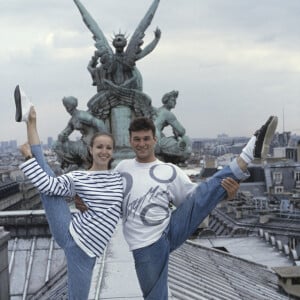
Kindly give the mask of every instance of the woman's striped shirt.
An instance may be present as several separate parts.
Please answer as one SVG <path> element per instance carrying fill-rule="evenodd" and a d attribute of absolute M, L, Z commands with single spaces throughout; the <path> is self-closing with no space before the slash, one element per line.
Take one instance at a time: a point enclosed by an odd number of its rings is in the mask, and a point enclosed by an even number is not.
<path fill-rule="evenodd" d="M 89 209 L 86 212 L 73 214 L 69 229 L 76 243 L 90 256 L 95 256 L 99 257 L 103 252 L 114 231 L 120 217 L 123 197 L 123 184 L 120 172 L 110 170 L 102 171 L 75 171 L 56 177 L 50 177 L 40 166 L 34 157 L 21 164 L 20 168 L 40 192 L 52 196 L 72 196 L 79 195 Z"/>

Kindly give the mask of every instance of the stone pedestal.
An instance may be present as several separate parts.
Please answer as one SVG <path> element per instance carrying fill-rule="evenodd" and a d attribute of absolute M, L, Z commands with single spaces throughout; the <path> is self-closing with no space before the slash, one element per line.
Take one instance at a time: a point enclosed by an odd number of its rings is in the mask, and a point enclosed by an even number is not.
<path fill-rule="evenodd" d="M 116 146 L 113 157 L 114 159 L 113 167 L 118 164 L 121 160 L 136 157 L 130 145 L 129 140 L 129 133 L 128 129 L 132 118 L 132 114 L 131 110 L 127 107 L 123 106 L 116 106 L 111 111 L 111 118 L 110 122 L 111 132 L 114 137 Z"/>
<path fill-rule="evenodd" d="M 5 231 L 3 227 L 0 227 L 0 299 L 3 300 L 8 300 L 10 299 L 9 294 L 9 279 L 8 260 L 8 247 L 9 233 Z"/>
<path fill-rule="evenodd" d="M 123 106 L 117 106 L 111 110 L 111 132 L 115 139 L 116 147 L 117 148 L 130 147 L 129 140 L 129 130 L 128 132 L 129 125 L 131 121 L 131 112 L 130 108 Z"/>

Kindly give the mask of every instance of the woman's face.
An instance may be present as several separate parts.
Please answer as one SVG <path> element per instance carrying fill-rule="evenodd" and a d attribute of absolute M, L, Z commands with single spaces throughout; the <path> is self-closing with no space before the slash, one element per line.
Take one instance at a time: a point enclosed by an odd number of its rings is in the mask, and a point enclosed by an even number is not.
<path fill-rule="evenodd" d="M 92 156 L 93 161 L 91 169 L 96 170 L 106 170 L 108 169 L 108 165 L 110 161 L 112 158 L 114 146 L 113 140 L 110 136 L 106 135 L 101 135 L 99 136 L 98 136 L 94 139 L 93 144 L 90 148 L 90 152 Z"/>

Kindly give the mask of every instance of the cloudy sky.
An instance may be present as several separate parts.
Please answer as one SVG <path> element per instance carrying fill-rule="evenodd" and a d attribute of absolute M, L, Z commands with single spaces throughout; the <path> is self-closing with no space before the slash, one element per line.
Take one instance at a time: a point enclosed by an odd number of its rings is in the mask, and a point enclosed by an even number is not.
<path fill-rule="evenodd" d="M 162 32 L 161 40 L 154 51 L 136 64 L 143 76 L 144 90 L 152 99 L 153 106 L 161 107 L 161 98 L 164 93 L 174 89 L 179 90 L 178 102 L 174 112 L 187 131 L 189 137 L 215 137 L 222 132 L 232 136 L 249 136 L 270 114 L 279 115 L 279 131 L 286 130 L 300 135 L 300 0 L 162 0 L 152 22 L 146 33 L 145 44 L 152 40 L 154 28 L 159 27 Z M 41 137 L 45 142 L 48 136 L 55 138 L 67 123 L 70 117 L 65 110 L 61 101 L 64 96 L 73 95 L 79 99 L 79 109 L 87 110 L 86 104 L 96 91 L 86 67 L 95 49 L 91 33 L 84 24 L 78 11 L 72 0 L 2 0 L 0 6 L 0 35 L 1 39 L 0 58 L 1 85 L 0 94 L 1 107 L 0 114 L 1 125 L 0 141 L 15 139 L 20 143 L 25 141 L 25 125 L 14 121 L 15 109 L 12 95 L 16 84 L 20 84 L 34 102 L 39 118 L 39 129 Z M 148 0 L 81 0 L 97 22 L 109 41 L 115 32 L 121 31 L 131 35 L 152 1 Z"/>

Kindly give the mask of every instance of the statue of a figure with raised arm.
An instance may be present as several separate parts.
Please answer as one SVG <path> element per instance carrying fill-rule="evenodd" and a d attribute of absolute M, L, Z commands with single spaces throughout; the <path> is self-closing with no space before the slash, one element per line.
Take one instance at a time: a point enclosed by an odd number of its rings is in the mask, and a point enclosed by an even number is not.
<path fill-rule="evenodd" d="M 152 107 L 152 98 L 143 91 L 143 82 L 141 74 L 136 66 L 136 62 L 146 56 L 156 48 L 161 36 L 160 28 L 155 28 L 153 40 L 143 47 L 145 32 L 151 23 L 160 1 L 154 0 L 141 20 L 130 39 L 120 31 L 114 35 L 111 47 L 101 29 L 91 15 L 79 0 L 73 0 L 78 9 L 85 24 L 92 34 L 96 48 L 88 64 L 87 68 L 92 78 L 92 83 L 96 88 L 96 92 L 87 102 L 87 111 L 77 111 L 77 103 L 73 103 L 71 97 L 66 98 L 65 108 L 72 116 L 67 126 L 59 135 L 55 147 L 55 151 L 64 166 L 75 164 L 81 166 L 86 164 L 86 145 L 91 132 L 106 130 L 115 137 L 115 152 L 114 157 L 116 162 L 124 158 L 135 157 L 129 143 L 129 124 L 134 117 L 144 116 L 152 118 L 156 123 L 158 141 L 156 151 L 162 160 L 178 163 L 185 161 L 191 154 L 191 141 L 185 134 L 185 130 L 171 110 L 175 107 L 178 94 L 176 90 L 164 95 L 162 100 L 163 106 L 159 108 Z M 80 131 L 82 135 L 79 141 L 71 141 L 68 136 L 75 130 Z M 173 136 L 167 136 L 163 131 L 165 127 L 171 127 L 173 131 Z"/>
<path fill-rule="evenodd" d="M 142 77 L 136 66 L 136 62 L 144 57 L 154 50 L 161 36 L 161 31 L 157 28 L 154 32 L 154 39 L 146 46 L 142 48 L 145 31 L 150 25 L 159 3 L 159 0 L 154 0 L 128 42 L 125 34 L 120 32 L 115 35 L 112 42 L 115 51 L 113 51 L 102 31 L 96 22 L 79 0 L 74 1 L 80 12 L 84 22 L 93 35 L 95 42 L 95 47 L 97 48 L 88 65 L 88 69 L 92 77 L 93 85 L 97 86 L 97 92 L 87 103 L 88 109 L 93 115 L 105 121 L 107 125 L 116 139 L 116 146 L 119 147 L 129 146 L 128 130 L 127 129 L 132 118 L 138 116 L 150 116 L 151 111 L 151 99 L 143 91 Z M 135 97 L 126 97 L 127 92 L 132 96 L 133 90 Z M 119 87 L 122 90 L 118 91 Z"/>

